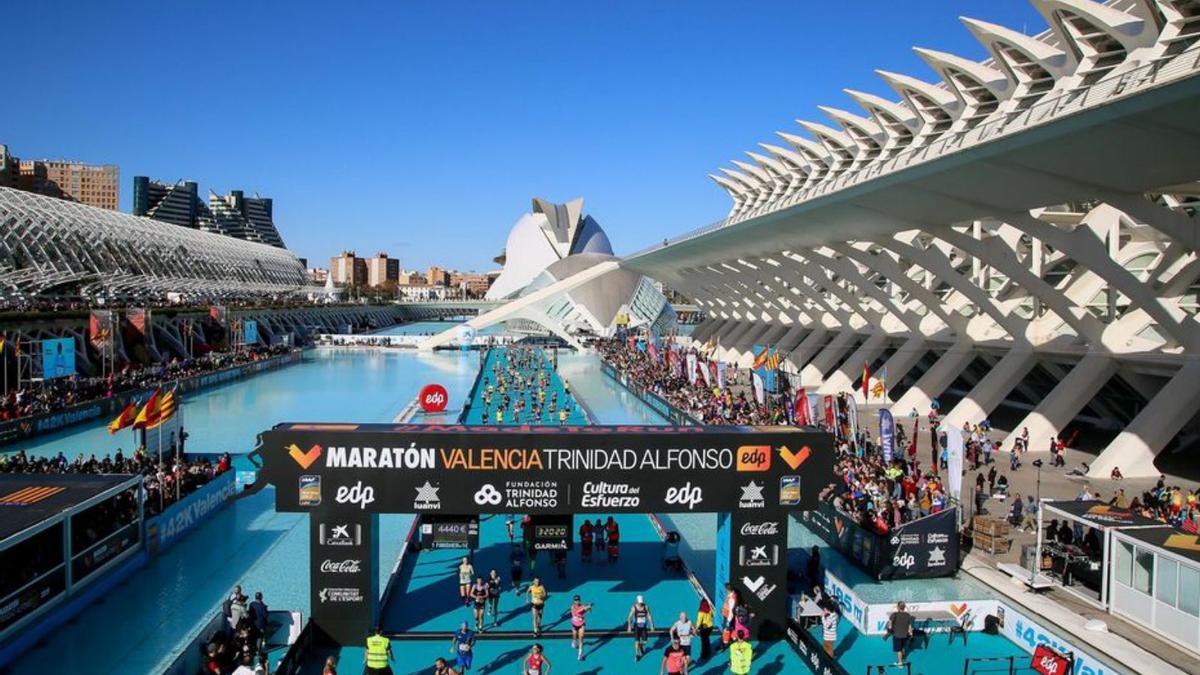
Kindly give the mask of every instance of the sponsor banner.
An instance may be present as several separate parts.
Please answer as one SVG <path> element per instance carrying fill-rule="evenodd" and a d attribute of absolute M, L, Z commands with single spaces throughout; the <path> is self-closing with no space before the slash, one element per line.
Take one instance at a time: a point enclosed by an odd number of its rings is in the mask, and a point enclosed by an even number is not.
<path fill-rule="evenodd" d="M 41 340 L 42 358 L 42 371 L 44 379 L 52 379 L 72 376 L 76 373 L 75 364 L 75 338 L 71 337 Z"/>
<path fill-rule="evenodd" d="M 370 629 L 371 617 L 378 599 L 378 580 L 374 570 L 378 544 L 374 540 L 374 523 L 379 517 L 352 509 L 330 507 L 323 514 L 310 516 L 310 598 L 313 621 L 341 644 L 359 643 Z"/>
<path fill-rule="evenodd" d="M 478 515 L 472 516 L 424 515 L 421 520 L 420 527 L 421 547 L 428 549 L 466 549 L 475 550 L 479 548 L 479 519 Z"/>
<path fill-rule="evenodd" d="M 419 393 L 418 398 L 419 404 L 423 412 L 428 413 L 437 413 L 445 410 L 448 403 L 448 393 L 444 386 L 435 383 L 431 383 L 424 386 Z"/>
<path fill-rule="evenodd" d="M 393 513 L 508 514 L 572 514 L 586 509 L 638 513 L 719 512 L 741 510 L 816 508 L 817 494 L 803 486 L 828 484 L 832 480 L 833 442 L 828 434 L 795 430 L 713 427 L 550 427 L 542 428 L 418 425 L 296 425 L 282 425 L 263 434 L 259 453 L 264 460 L 260 478 L 276 486 L 276 506 L 279 511 L 306 511 L 330 502 L 366 512 Z"/>
<path fill-rule="evenodd" d="M 911 613 L 947 612 L 953 617 L 955 622 L 972 631 L 983 631 L 986 616 L 997 614 L 998 604 L 996 600 L 943 600 L 924 602 L 907 602 L 906 610 Z M 886 624 L 891 613 L 895 611 L 895 604 L 872 604 L 867 606 L 868 630 L 864 631 L 867 635 L 883 635 L 886 630 Z M 928 632 L 949 632 L 950 624 L 944 621 L 939 623 L 932 623 L 922 628 Z"/>
<path fill-rule="evenodd" d="M 950 576 L 957 572 L 959 564 L 955 509 L 950 509 L 910 522 L 884 535 L 867 530 L 828 504 L 822 503 L 814 510 L 803 513 L 801 517 L 804 524 L 831 546 L 853 561 L 875 579 L 929 578 Z"/>
<path fill-rule="evenodd" d="M 93 310 L 89 317 L 88 338 L 94 348 L 103 354 L 107 354 L 113 348 L 113 335 L 112 331 L 113 321 L 113 313 L 109 310 Z"/>
<path fill-rule="evenodd" d="M 258 343 L 258 329 L 256 320 L 247 319 L 242 322 L 243 336 L 243 343 L 247 345 L 254 345 Z"/>
<path fill-rule="evenodd" d="M 964 438 L 961 429 L 953 425 L 943 425 L 941 429 L 946 438 L 948 484 L 950 495 L 953 499 L 961 501 L 961 490 L 963 470 L 964 450 Z"/>
<path fill-rule="evenodd" d="M 1070 656 L 1058 653 L 1046 644 L 1039 644 L 1034 651 L 1031 668 L 1040 675 L 1067 675 L 1072 668 Z"/>
<path fill-rule="evenodd" d="M 737 591 L 741 602 L 749 606 L 752 614 L 751 629 L 756 639 L 776 639 L 783 634 L 785 627 L 782 623 L 787 614 L 780 615 L 779 608 L 787 606 L 787 570 L 786 561 L 788 512 L 776 509 L 758 511 L 740 510 L 732 512 L 729 523 L 730 580 Z"/>
<path fill-rule="evenodd" d="M 128 321 L 135 332 L 144 336 L 149 335 L 151 323 L 151 310 L 144 308 L 127 309 L 126 315 Z"/>
<path fill-rule="evenodd" d="M 0 633 L 63 593 L 65 589 L 65 568 L 61 567 L 58 571 L 51 573 L 10 595 L 0 602 Z"/>
<path fill-rule="evenodd" d="M 838 602 L 842 616 L 848 620 L 858 631 L 865 634 L 869 633 L 869 605 L 848 586 L 834 575 L 827 571 L 825 575 L 824 588 L 827 596 L 834 599 Z"/>
<path fill-rule="evenodd" d="M 161 554 L 171 547 L 182 535 L 198 526 L 211 517 L 228 503 L 237 493 L 238 484 L 235 472 L 226 471 L 209 482 L 198 490 L 167 508 L 164 512 L 146 521 L 147 539 L 152 553 Z"/>
<path fill-rule="evenodd" d="M 624 375 L 620 373 L 609 364 L 605 363 L 602 366 L 602 373 L 615 380 L 655 411 L 675 425 L 692 425 L 697 424 L 696 420 L 673 406 L 656 394 L 631 381 Z"/>
<path fill-rule="evenodd" d="M 880 443 L 883 460 L 886 464 L 891 464 L 894 455 L 895 429 L 894 418 L 888 409 L 883 409 L 879 411 L 880 431 Z"/>
<path fill-rule="evenodd" d="M 798 624 L 795 620 L 789 619 L 787 623 L 786 634 L 788 641 L 801 659 L 815 675 L 849 675 L 848 671 L 834 658 L 830 657 L 824 652 L 823 645 L 819 643 L 816 638 Z"/>
<path fill-rule="evenodd" d="M 1116 675 L 1119 671 L 1114 670 L 1099 661 L 1090 654 L 1082 651 L 1070 641 L 1047 629 L 1041 624 L 1007 602 L 999 601 L 997 611 L 1002 633 L 1031 655 L 1035 653 L 1039 645 L 1047 645 L 1057 653 L 1073 655 L 1074 661 L 1073 675 Z"/>
<path fill-rule="evenodd" d="M 540 551 L 545 550 L 571 550 L 573 546 L 573 515 L 541 515 L 531 517 L 531 525 L 525 529 L 526 537 L 531 537 L 534 550 Z"/>

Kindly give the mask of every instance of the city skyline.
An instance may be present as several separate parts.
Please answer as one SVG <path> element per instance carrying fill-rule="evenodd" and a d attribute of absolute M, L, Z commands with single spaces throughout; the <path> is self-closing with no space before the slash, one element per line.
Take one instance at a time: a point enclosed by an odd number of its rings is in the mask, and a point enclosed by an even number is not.
<path fill-rule="evenodd" d="M 689 5 L 687 12 L 651 7 L 597 9 L 536 4 L 517 8 L 479 7 L 466 14 L 449 8 L 384 6 L 355 15 L 302 4 L 289 13 L 249 7 L 241 25 L 269 26 L 269 30 L 227 30 L 223 6 L 104 10 L 90 5 L 10 8 L 15 47 L 45 52 L 46 67 L 63 74 L 61 86 L 47 89 L 42 78 L 10 68 L 0 78 L 6 92 L 43 101 L 44 115 L 6 115 L 4 141 L 21 156 L 70 158 L 96 164 L 118 164 L 122 176 L 147 175 L 164 181 L 195 180 L 220 192 L 238 188 L 274 197 L 279 230 L 291 250 L 312 262 L 346 249 L 391 251 L 408 268 L 437 264 L 466 269 L 489 270 L 498 244 L 529 193 L 564 202 L 585 194 L 620 255 L 719 219 L 728 211 L 727 196 L 705 176 L 779 130 L 803 133 L 791 120 L 820 115 L 817 104 L 855 105 L 840 92 L 844 86 L 893 97 L 873 69 L 880 63 L 936 82 L 936 75 L 910 49 L 915 44 L 980 58 L 984 51 L 955 18 L 962 13 L 1040 33 L 1046 22 L 1027 4 L 923 2 L 894 6 L 763 5 L 743 8 L 711 3 Z M 192 87 L 149 87 L 126 72 L 129 62 L 170 63 L 193 82 L 218 81 L 224 73 L 254 84 L 216 115 Z M 805 27 L 828 24 L 891 27 L 863 42 L 842 31 L 812 31 Z M 122 183 L 120 211 L 131 211 L 131 185 Z M 86 74 L 68 66 L 86 59 L 92 67 Z M 166 28 L 189 24 L 188 35 Z M 331 246 L 329 231 L 342 233 Z"/>

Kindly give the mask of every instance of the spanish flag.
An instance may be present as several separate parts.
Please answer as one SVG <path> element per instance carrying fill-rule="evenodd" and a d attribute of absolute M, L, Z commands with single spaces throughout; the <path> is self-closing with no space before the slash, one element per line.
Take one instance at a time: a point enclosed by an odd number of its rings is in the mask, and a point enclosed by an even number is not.
<path fill-rule="evenodd" d="M 134 429 L 145 429 L 158 420 L 161 403 L 162 394 L 161 389 L 156 389 L 146 402 L 138 413 L 133 425 Z"/>
<path fill-rule="evenodd" d="M 146 429 L 153 429 L 170 420 L 175 414 L 177 410 L 176 398 L 174 388 L 172 390 L 163 395 L 159 403 L 158 417 L 154 422 L 147 425 Z"/>
<path fill-rule="evenodd" d="M 131 401 L 122 411 L 108 426 L 108 430 L 111 435 L 115 435 L 119 431 L 133 425 L 137 417 L 137 404 Z"/>

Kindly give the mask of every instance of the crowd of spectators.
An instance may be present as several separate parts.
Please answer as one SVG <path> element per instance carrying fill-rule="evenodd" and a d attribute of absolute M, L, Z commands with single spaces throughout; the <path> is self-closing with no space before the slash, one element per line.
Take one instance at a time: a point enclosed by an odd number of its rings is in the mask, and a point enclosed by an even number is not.
<path fill-rule="evenodd" d="M 0 398 L 0 423 L 32 416 L 55 412 L 86 402 L 107 398 L 124 392 L 150 389 L 171 381 L 246 363 L 287 352 L 292 348 L 282 345 L 266 347 L 256 347 L 230 352 L 214 352 L 188 359 L 175 359 L 160 365 L 139 368 L 128 366 L 106 377 L 73 376 L 23 383 L 21 389 L 12 389 Z"/>
<path fill-rule="evenodd" d="M 208 675 L 264 675 L 269 672 L 266 650 L 266 640 L 270 629 L 268 608 L 261 592 L 256 592 L 252 601 L 243 591 L 239 584 L 222 603 L 221 612 L 224 620 L 219 628 L 202 647 L 204 654 L 204 672 Z"/>
<path fill-rule="evenodd" d="M 710 372 L 707 378 L 700 374 L 690 379 L 685 372 L 689 351 L 672 352 L 669 347 L 653 350 L 630 346 L 626 339 L 612 338 L 593 342 L 603 359 L 622 372 L 635 383 L 656 394 L 700 423 L 734 425 L 787 424 L 786 393 L 766 393 L 762 404 L 756 401 L 749 387 L 749 371 L 739 369 L 730 364 L 722 365 L 722 388 L 712 373 L 716 364 L 692 349 L 699 367 Z"/>
<path fill-rule="evenodd" d="M 62 452 L 53 457 L 29 457 L 23 449 L 12 455 L 0 455 L 0 473 L 19 474 L 117 474 L 142 475 L 146 494 L 145 517 L 156 515 L 168 506 L 198 490 L 213 479 L 231 468 L 231 456 L 226 452 L 214 463 L 206 457 L 189 462 L 181 452 L 177 458 L 174 450 L 163 454 L 163 462 L 143 448 L 139 448 L 127 456 L 120 448 L 110 457 L 97 458 L 94 454 L 87 458 L 81 453 L 71 462 Z M 136 503 L 131 513 L 136 517 Z M 120 524 L 108 532 L 119 529 Z"/>

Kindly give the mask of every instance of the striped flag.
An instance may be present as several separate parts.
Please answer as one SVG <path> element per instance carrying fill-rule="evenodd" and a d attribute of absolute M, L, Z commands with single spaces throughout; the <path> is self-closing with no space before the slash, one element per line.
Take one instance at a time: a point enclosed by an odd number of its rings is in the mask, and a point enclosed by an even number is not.
<path fill-rule="evenodd" d="M 159 410 L 157 419 L 145 427 L 148 429 L 153 429 L 163 424 L 173 418 L 177 410 L 176 391 L 173 389 L 164 394 L 159 404 Z"/>
<path fill-rule="evenodd" d="M 137 404 L 131 401 L 122 411 L 107 427 L 110 435 L 114 435 L 119 431 L 133 425 L 137 418 Z"/>
<path fill-rule="evenodd" d="M 136 429 L 144 429 L 158 420 L 162 395 L 161 389 L 156 389 L 146 402 L 138 413 L 132 426 Z"/>

